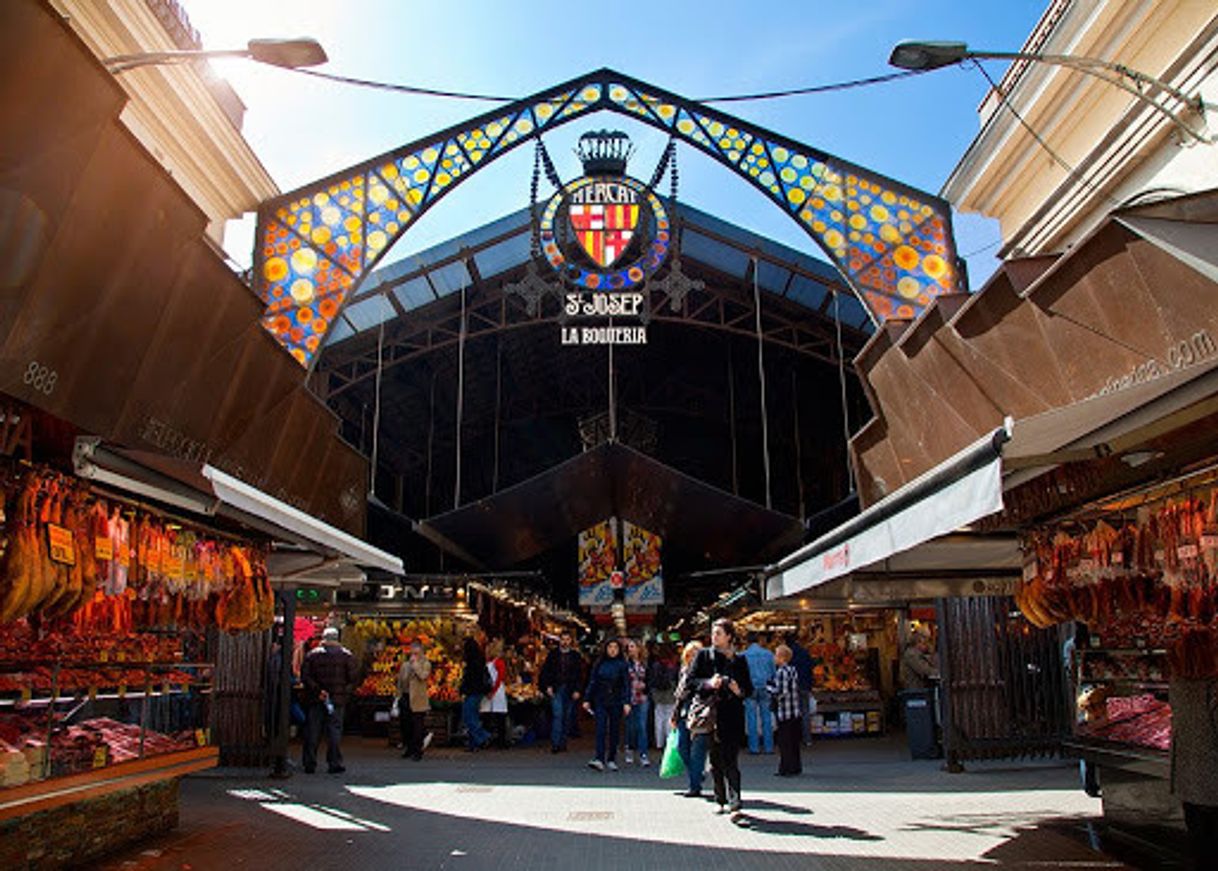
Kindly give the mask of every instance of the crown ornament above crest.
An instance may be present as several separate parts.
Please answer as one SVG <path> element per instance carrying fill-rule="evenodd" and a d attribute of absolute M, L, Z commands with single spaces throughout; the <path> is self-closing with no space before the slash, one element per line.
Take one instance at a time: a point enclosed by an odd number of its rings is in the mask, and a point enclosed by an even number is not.
<path fill-rule="evenodd" d="M 582 134 L 575 150 L 583 163 L 585 176 L 621 176 L 625 174 L 627 162 L 635 151 L 628 135 L 619 131 L 600 130 Z"/>

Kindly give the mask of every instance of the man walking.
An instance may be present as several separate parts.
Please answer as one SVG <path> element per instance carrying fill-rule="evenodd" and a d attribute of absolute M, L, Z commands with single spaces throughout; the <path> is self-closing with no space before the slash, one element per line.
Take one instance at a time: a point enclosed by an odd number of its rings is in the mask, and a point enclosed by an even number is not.
<path fill-rule="evenodd" d="M 542 668 L 539 679 L 540 687 L 551 701 L 551 753 L 558 753 L 567 750 L 567 738 L 580 696 L 580 689 L 583 685 L 583 660 L 578 651 L 573 648 L 573 639 L 570 631 L 564 631 L 560 637 L 559 647 L 550 651 Z"/>
<path fill-rule="evenodd" d="M 749 753 L 755 755 L 763 749 L 766 754 L 772 754 L 774 741 L 770 695 L 766 685 L 775 676 L 776 667 L 774 654 L 760 644 L 756 633 L 749 633 L 747 637 L 749 645 L 743 652 L 748 668 L 754 692 L 744 701 Z"/>
<path fill-rule="evenodd" d="M 322 643 L 305 657 L 301 671 L 301 676 L 309 706 L 307 713 L 302 761 L 305 773 L 313 773 L 316 769 L 318 745 L 324 728 L 327 742 L 327 760 L 329 773 L 341 773 L 345 771 L 340 745 L 345 705 L 357 677 L 357 666 L 353 654 L 339 643 L 339 629 L 328 626 L 323 632 Z"/>

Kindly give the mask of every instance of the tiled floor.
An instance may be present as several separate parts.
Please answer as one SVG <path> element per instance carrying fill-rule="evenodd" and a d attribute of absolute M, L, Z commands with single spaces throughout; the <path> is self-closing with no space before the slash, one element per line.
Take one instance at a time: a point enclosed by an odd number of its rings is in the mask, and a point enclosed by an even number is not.
<path fill-rule="evenodd" d="M 910 761 L 901 743 L 887 738 L 823 742 L 805 757 L 805 775 L 797 779 L 775 778 L 775 757 L 742 757 L 746 811 L 752 827 L 738 828 L 706 801 L 678 797 L 679 781 L 659 780 L 655 767 L 600 774 L 586 768 L 586 752 L 557 755 L 529 747 L 474 755 L 448 750 L 434 751 L 420 763 L 401 759 L 381 743 L 348 741 L 346 775 L 298 774 L 285 782 L 216 771 L 183 782 L 180 830 L 111 860 L 106 871 L 169 869 L 434 869 L 737 869 L 947 869 L 971 867 L 1131 868 L 1088 845 L 1100 804 L 1079 791 L 1076 767 L 1062 763 L 977 765 L 961 775 L 943 773 L 936 762 Z"/>

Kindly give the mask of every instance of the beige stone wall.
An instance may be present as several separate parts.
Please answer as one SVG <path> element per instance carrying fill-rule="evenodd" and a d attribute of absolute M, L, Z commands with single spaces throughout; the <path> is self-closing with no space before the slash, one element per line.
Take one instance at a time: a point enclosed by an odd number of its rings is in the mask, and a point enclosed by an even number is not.
<path fill-rule="evenodd" d="M 226 222 L 256 208 L 258 203 L 280 192 L 242 134 L 239 125 L 244 106 L 223 80 L 217 80 L 205 62 L 187 65 L 141 67 L 116 76 L 130 97 L 120 119 L 208 216 L 207 236 L 220 248 Z M 145 51 L 175 50 L 178 46 L 144 0 L 52 0 L 52 5 L 64 16 L 98 58 Z"/>
<path fill-rule="evenodd" d="M 1003 257 L 1026 256 L 1065 251 L 1096 227 L 1110 211 L 1139 197 L 1184 194 L 1218 187 L 1218 144 L 1202 144 L 1178 132 L 1170 121 L 1117 87 L 1076 70 L 1040 63 L 1019 64 L 1000 82 L 1009 102 L 1059 157 L 1076 171 L 1073 175 L 1047 152 L 992 91 L 980 108 L 982 129 L 943 188 L 944 195 L 961 211 L 982 213 L 1000 220 L 1004 242 Z M 1056 0 L 1022 51 L 1101 58 L 1160 78 L 1190 95 L 1200 94 L 1209 104 L 1218 104 L 1218 7 L 1210 0 L 1090 0 L 1084 2 Z M 1218 134 L 1218 115 L 1211 108 L 1204 118 L 1184 111 L 1179 115 L 1207 138 Z M 997 50 L 1011 46 L 983 46 Z"/>

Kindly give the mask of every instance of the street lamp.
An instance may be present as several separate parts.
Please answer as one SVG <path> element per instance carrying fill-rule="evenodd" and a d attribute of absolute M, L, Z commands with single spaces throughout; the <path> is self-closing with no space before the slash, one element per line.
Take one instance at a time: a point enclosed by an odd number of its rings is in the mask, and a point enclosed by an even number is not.
<path fill-rule="evenodd" d="M 102 63 L 109 72 L 116 74 L 144 65 L 185 62 L 217 58 L 238 57 L 289 69 L 319 65 L 326 62 L 328 58 L 322 46 L 313 38 L 293 39 L 251 39 L 245 49 L 219 50 L 191 50 L 147 52 L 123 55 L 103 59 Z"/>
<path fill-rule="evenodd" d="M 928 71 L 969 60 L 996 59 L 1032 61 L 1068 67 L 1090 75 L 1122 89 L 1164 116 L 1189 137 L 1207 144 L 1211 141 L 1188 126 L 1169 109 L 1152 98 L 1143 88 L 1156 90 L 1171 96 L 1188 109 L 1203 114 L 1206 106 L 1200 95 L 1191 98 L 1178 89 L 1157 78 L 1117 63 L 1091 57 L 1025 52 L 1003 52 L 970 50 L 966 43 L 953 41 L 904 41 L 894 46 L 888 64 L 903 69 L 917 71 Z"/>

